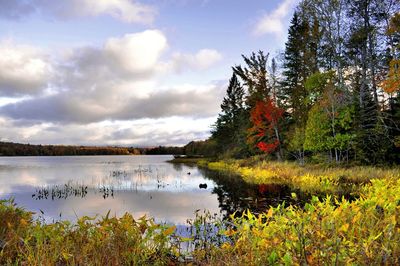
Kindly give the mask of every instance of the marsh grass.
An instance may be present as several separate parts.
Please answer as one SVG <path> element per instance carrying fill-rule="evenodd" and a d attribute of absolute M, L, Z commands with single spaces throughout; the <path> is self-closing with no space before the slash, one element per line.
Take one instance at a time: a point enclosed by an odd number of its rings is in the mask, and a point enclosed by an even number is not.
<path fill-rule="evenodd" d="M 128 212 L 120 218 L 105 216 L 100 219 L 85 216 L 81 218 L 74 224 L 64 221 L 48 224 L 33 219 L 32 213 L 19 208 L 11 201 L 1 201 L 0 206 L 0 238 L 2 245 L 0 249 L 0 264 L 45 265 L 151 265 L 163 265 L 170 262 L 174 250 L 169 241 L 171 235 L 174 231 L 175 227 L 157 224 L 151 219 L 142 217 L 136 221 Z"/>
<path fill-rule="evenodd" d="M 396 167 L 388 169 L 370 166 L 337 167 L 322 165 L 317 165 L 301 166 L 293 162 L 277 162 L 258 160 L 254 159 L 220 161 L 214 162 L 204 161 L 200 161 L 199 165 L 213 170 L 229 172 L 239 175 L 248 183 L 263 184 L 284 184 L 306 192 L 315 193 L 341 194 L 346 193 L 356 193 L 361 186 L 368 183 L 373 179 L 380 179 L 395 180 L 400 178 L 400 168 Z"/>
<path fill-rule="evenodd" d="M 225 244 L 217 251 L 221 254 L 214 257 L 226 258 L 224 260 L 216 261 L 211 264 L 260 265 L 399 265 L 400 261 L 400 180 L 379 180 L 375 179 L 361 189 L 362 197 L 351 202 L 344 199 L 339 200 L 329 196 L 322 200 L 315 197 L 302 209 L 292 206 L 285 207 L 281 205 L 275 208 L 271 208 L 263 214 L 255 215 L 250 212 L 246 212 L 240 217 L 232 219 L 234 226 L 224 233 L 232 238 L 232 244 Z"/>
<path fill-rule="evenodd" d="M 175 158 L 168 161 L 166 162 L 173 163 L 178 163 L 195 164 L 199 162 L 199 161 L 204 160 L 204 158 L 190 157 L 178 157 L 180 158 Z"/>

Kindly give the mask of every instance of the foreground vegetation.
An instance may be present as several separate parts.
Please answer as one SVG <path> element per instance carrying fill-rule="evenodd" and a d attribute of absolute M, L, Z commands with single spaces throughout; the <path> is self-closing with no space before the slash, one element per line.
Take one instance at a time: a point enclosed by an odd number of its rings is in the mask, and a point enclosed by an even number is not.
<path fill-rule="evenodd" d="M 118 219 L 106 216 L 99 220 L 88 217 L 82 217 L 74 225 L 67 221 L 47 224 L 39 220 L 33 220 L 33 213 L 25 211 L 9 201 L 2 201 L 0 205 L 0 264 L 55 265 L 62 265 L 66 264 L 75 265 L 106 265 L 133 264 L 137 265 L 152 264 L 164 264 L 170 260 L 169 256 L 168 236 L 173 232 L 174 228 L 157 225 L 151 220 L 144 217 L 138 220 L 134 219 L 129 213 Z"/>
<path fill-rule="evenodd" d="M 118 218 L 105 216 L 97 219 L 82 217 L 75 224 L 65 221 L 48 224 L 33 218 L 33 214 L 18 207 L 11 201 L 1 201 L 0 206 L 0 264 L 58 265 L 172 265 L 192 263 L 206 265 L 256 265 L 279 264 L 283 265 L 332 264 L 374 265 L 379 264 L 395 265 L 400 263 L 400 179 L 387 177 L 382 179 L 373 179 L 359 189 L 360 197 L 352 202 L 329 196 L 323 199 L 315 197 L 303 207 L 280 205 L 270 209 L 259 215 L 255 215 L 248 211 L 242 214 L 233 216 L 227 221 L 220 221 L 208 215 L 199 216 L 196 220 L 191 222 L 190 237 L 179 237 L 174 226 L 160 225 L 145 217 L 137 219 L 128 214 Z M 187 245 L 191 249 L 181 249 Z"/>
<path fill-rule="evenodd" d="M 381 264 L 392 265 L 399 265 L 400 251 L 400 226 L 399 222 L 400 214 L 400 182 L 396 180 L 387 181 L 374 179 L 362 189 L 362 197 L 352 202 L 328 197 L 322 201 L 315 198 L 302 209 L 295 207 L 287 207 L 281 206 L 273 208 L 258 217 L 248 213 L 239 218 L 234 219 L 235 228 L 226 234 L 233 236 L 234 244 L 225 244 L 220 252 L 228 257 L 230 262 L 236 261 L 243 265 L 248 264 L 283 264 L 288 265 L 297 264 L 330 265 L 334 264 L 373 265 Z"/>

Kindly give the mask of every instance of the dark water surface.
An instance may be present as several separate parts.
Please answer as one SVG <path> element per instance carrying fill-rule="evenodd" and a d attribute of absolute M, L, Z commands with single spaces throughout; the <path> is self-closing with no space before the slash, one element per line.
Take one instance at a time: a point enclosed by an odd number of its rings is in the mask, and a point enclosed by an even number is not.
<path fill-rule="evenodd" d="M 36 212 L 49 221 L 63 219 L 73 220 L 84 215 L 93 216 L 104 215 L 110 210 L 110 214 L 119 216 L 127 212 L 133 213 L 136 218 L 145 214 L 161 222 L 184 224 L 187 219 L 192 219 L 196 210 L 204 210 L 226 217 L 235 211 L 242 211 L 248 208 L 256 212 L 263 211 L 270 205 L 275 206 L 283 201 L 294 203 L 291 197 L 292 191 L 287 187 L 275 185 L 248 185 L 236 177 L 199 168 L 195 165 L 173 164 L 166 162 L 173 156 L 65 156 L 61 157 L 0 157 L 0 199 L 14 198 L 16 203 L 28 210 Z"/>

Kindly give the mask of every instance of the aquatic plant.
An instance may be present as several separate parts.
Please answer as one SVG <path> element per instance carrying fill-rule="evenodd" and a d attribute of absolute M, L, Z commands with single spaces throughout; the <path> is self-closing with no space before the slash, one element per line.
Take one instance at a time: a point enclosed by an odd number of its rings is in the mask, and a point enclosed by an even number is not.
<path fill-rule="evenodd" d="M 86 196 L 88 192 L 88 186 L 81 184 L 73 184 L 71 181 L 63 185 L 55 185 L 47 187 L 43 187 L 37 188 L 34 194 L 32 194 L 32 198 L 36 200 L 40 200 L 49 199 L 53 200 L 58 199 L 66 199 L 69 197 L 78 197 L 82 198 L 86 197 Z"/>

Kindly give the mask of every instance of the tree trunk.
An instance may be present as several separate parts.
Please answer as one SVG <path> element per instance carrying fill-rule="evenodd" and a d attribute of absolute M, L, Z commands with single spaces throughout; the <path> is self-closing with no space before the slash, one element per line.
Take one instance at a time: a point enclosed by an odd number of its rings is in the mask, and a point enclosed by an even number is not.
<path fill-rule="evenodd" d="M 276 137 L 279 143 L 279 149 L 278 147 L 277 157 L 279 161 L 282 161 L 282 157 L 283 157 L 282 153 L 282 149 L 279 133 L 279 131 L 276 125 L 274 128 L 274 129 Z"/>

